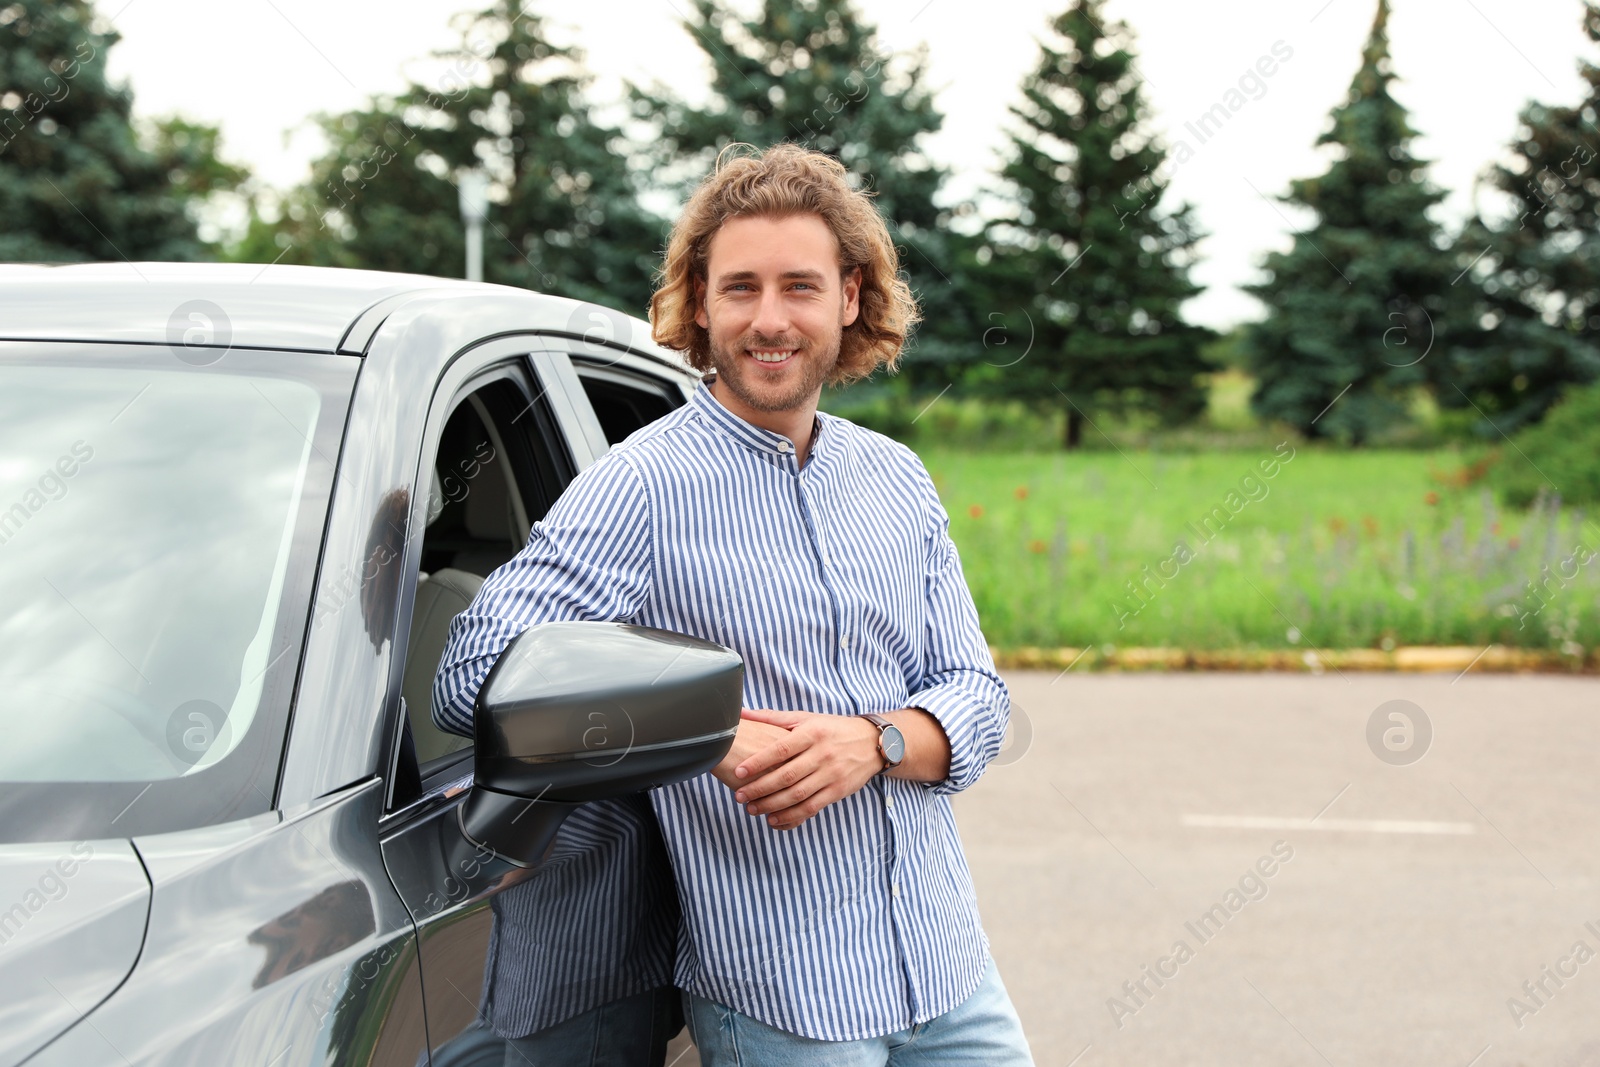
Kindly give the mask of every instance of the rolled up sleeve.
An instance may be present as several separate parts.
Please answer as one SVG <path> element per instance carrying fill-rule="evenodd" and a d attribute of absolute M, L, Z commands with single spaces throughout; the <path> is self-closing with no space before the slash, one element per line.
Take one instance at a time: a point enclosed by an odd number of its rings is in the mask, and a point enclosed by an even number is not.
<path fill-rule="evenodd" d="M 948 777 L 930 785 L 934 793 L 953 794 L 971 786 L 1000 751 L 1009 719 L 1010 701 L 1008 689 L 998 674 L 981 630 L 975 605 L 965 581 L 957 549 L 948 533 L 948 515 L 934 497 L 935 525 L 926 574 L 927 627 L 922 677 L 914 683 L 907 705 L 924 709 L 940 723 L 952 749 Z"/>
<path fill-rule="evenodd" d="M 477 692 L 497 658 L 516 636 L 530 626 L 551 621 L 622 621 L 638 613 L 653 585 L 649 503 L 644 482 L 623 455 L 613 451 L 580 473 L 543 518 L 533 525 L 527 546 L 489 576 L 469 606 L 450 625 L 447 643 L 433 682 L 431 715 L 441 730 L 470 736 Z"/>

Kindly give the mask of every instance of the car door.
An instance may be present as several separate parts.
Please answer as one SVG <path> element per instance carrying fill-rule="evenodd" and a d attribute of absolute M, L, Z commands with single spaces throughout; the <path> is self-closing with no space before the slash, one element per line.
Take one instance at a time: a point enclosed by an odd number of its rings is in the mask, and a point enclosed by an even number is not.
<path fill-rule="evenodd" d="M 581 805 L 568 816 L 541 865 L 518 867 L 472 845 L 462 834 L 457 812 L 472 780 L 472 739 L 443 732 L 431 723 L 430 688 L 451 618 L 469 603 L 486 576 L 525 545 L 530 530 L 581 466 L 596 457 L 594 415 L 581 406 L 583 391 L 564 353 L 525 339 L 495 342 L 445 375 L 431 405 L 407 538 L 406 581 L 396 647 L 402 661 L 387 811 L 381 830 L 386 865 L 417 926 L 431 1058 L 434 1067 L 506 1063 L 506 1040 L 539 1033 L 641 990 L 670 989 L 678 910 L 668 861 L 647 798 L 642 795 Z M 564 1060 L 547 1055 L 537 1061 L 559 1065 Z"/>

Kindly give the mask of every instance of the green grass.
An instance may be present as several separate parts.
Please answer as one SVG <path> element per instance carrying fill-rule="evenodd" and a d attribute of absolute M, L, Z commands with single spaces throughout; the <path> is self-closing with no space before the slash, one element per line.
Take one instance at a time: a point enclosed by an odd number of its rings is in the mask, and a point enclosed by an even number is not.
<path fill-rule="evenodd" d="M 1600 644 L 1600 559 L 1572 558 L 1576 546 L 1600 551 L 1600 524 L 1571 509 L 1543 505 L 1519 514 L 1498 508 L 1481 481 L 1461 487 L 1462 460 L 1454 450 L 1322 450 L 1301 445 L 1271 478 L 1263 477 L 1256 463 L 1275 457 L 1272 445 L 1225 452 L 1118 451 L 982 453 L 919 449 L 940 490 L 987 638 L 994 646 L 1164 646 L 1194 649 L 1391 647 L 1396 644 L 1502 645 L 1572 651 Z M 1201 537 L 1195 530 L 1215 506 L 1221 513 Z M 1543 597 L 1536 598 L 1527 583 L 1542 581 Z M 1191 557 L 1173 553 L 1181 540 Z M 1136 599 L 1127 582 L 1143 586 Z"/>

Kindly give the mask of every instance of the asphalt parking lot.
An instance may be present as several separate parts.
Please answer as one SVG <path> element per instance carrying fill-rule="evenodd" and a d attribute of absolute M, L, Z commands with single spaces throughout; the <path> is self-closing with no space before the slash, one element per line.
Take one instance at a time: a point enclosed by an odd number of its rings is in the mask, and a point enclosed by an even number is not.
<path fill-rule="evenodd" d="M 995 954 L 1041 1065 L 1332 1064 L 1600 1064 L 1600 868 L 1595 848 L 1600 819 L 1595 770 L 1600 744 L 1600 680 L 1526 675 L 1066 675 L 1019 672 L 1007 677 L 1034 730 L 1030 745 L 957 801 L 957 811 Z M 1414 762 L 1425 730 L 1413 721 L 1410 752 L 1393 704 L 1379 716 L 1392 747 L 1367 729 L 1375 711 L 1397 699 L 1414 703 L 1431 724 L 1432 739 Z"/>
<path fill-rule="evenodd" d="M 1067 674 L 1007 672 L 1023 729 L 981 782 L 954 802 L 993 949 L 1040 1066 L 1434 1064 L 1479 1067 L 1600 1065 L 1600 862 L 1595 855 L 1600 816 L 1595 767 L 1600 751 L 1600 680 L 1542 675 L 1284 674 Z M 667 1059 L 688 1067 L 698 1061 L 681 1038 Z"/>

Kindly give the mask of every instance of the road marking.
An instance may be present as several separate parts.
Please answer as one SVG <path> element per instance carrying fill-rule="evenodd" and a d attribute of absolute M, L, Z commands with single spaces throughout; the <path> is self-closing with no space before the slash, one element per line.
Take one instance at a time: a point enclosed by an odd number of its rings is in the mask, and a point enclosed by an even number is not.
<path fill-rule="evenodd" d="M 1184 814 L 1180 820 L 1183 826 L 1220 829 L 1267 829 L 1405 834 L 1471 835 L 1477 832 L 1476 824 L 1460 822 L 1368 819 L 1313 819 L 1267 816 Z"/>

